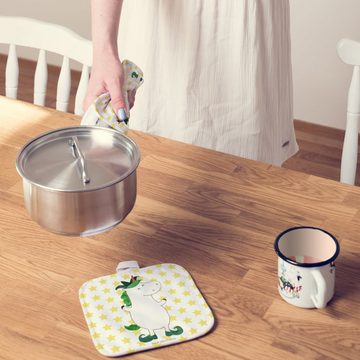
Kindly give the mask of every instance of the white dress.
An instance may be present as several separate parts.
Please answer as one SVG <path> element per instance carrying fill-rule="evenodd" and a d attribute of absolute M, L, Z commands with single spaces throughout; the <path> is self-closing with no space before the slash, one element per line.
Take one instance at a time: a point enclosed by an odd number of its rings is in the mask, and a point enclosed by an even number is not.
<path fill-rule="evenodd" d="M 289 12 L 289 0 L 124 0 L 119 31 L 119 47 L 120 57 L 135 62 L 144 72 L 144 83 L 138 92 L 134 108 L 131 112 L 130 123 L 131 128 L 228 153 L 277 165 L 281 164 L 298 150 L 293 126 Z"/>

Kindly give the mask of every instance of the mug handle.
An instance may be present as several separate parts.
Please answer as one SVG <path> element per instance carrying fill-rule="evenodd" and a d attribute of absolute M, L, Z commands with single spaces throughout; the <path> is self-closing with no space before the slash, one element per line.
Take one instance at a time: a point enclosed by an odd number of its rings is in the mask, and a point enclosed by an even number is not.
<path fill-rule="evenodd" d="M 324 277 L 319 270 L 312 270 L 311 273 L 316 283 L 317 287 L 317 294 L 311 296 L 312 301 L 313 301 L 316 308 L 325 308 L 327 304 L 326 300 L 325 299 L 327 285 Z"/>

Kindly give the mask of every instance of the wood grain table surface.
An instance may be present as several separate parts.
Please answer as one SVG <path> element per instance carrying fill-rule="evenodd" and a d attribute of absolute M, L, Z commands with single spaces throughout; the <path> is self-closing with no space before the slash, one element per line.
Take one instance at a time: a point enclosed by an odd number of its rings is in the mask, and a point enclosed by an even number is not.
<path fill-rule="evenodd" d="M 128 133 L 140 146 L 142 158 L 138 171 L 138 197 L 134 208 L 125 221 L 113 230 L 88 238 L 68 237 L 49 233 L 30 219 L 24 208 L 22 193 L 22 181 L 15 168 L 16 155 L 23 144 L 31 138 L 51 129 L 80 124 L 77 116 L 0 97 L 0 359 L 103 359 L 93 346 L 83 315 L 78 296 L 79 287 L 89 279 L 113 273 L 119 260 L 137 259 L 141 267 L 166 262 L 182 265 L 190 272 L 214 313 L 216 320 L 214 329 L 204 337 L 177 345 L 131 355 L 135 359 L 353 359 L 360 359 L 360 189 L 328 180 L 134 131 Z M 341 252 L 337 262 L 336 295 L 327 308 L 320 310 L 310 310 L 293 307 L 282 300 L 277 291 L 277 259 L 273 249 L 274 237 L 283 230 L 298 225 L 310 225 L 324 228 L 340 240 Z"/>

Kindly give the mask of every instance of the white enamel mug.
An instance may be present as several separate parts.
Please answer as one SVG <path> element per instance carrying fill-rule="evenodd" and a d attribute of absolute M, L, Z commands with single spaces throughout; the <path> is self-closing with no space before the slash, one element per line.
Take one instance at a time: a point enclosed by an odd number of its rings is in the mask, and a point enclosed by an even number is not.
<path fill-rule="evenodd" d="M 340 249 L 339 244 L 336 238 L 325 230 L 319 228 L 306 226 L 289 228 L 277 236 L 274 245 L 275 250 L 278 256 L 278 289 L 281 296 L 285 301 L 293 305 L 305 308 L 324 308 L 334 295 L 335 281 L 335 260 L 339 254 Z"/>

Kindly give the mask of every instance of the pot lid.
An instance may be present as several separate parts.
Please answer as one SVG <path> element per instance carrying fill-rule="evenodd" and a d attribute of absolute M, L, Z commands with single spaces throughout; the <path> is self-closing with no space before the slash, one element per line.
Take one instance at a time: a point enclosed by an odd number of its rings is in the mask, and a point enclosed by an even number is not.
<path fill-rule="evenodd" d="M 22 148 L 16 161 L 17 170 L 22 177 L 34 184 L 54 191 L 86 191 L 100 189 L 121 181 L 135 171 L 140 161 L 140 155 L 138 147 L 131 139 L 117 131 L 107 128 L 88 126 L 78 126 L 59 129 L 41 135 L 33 139 Z"/>

